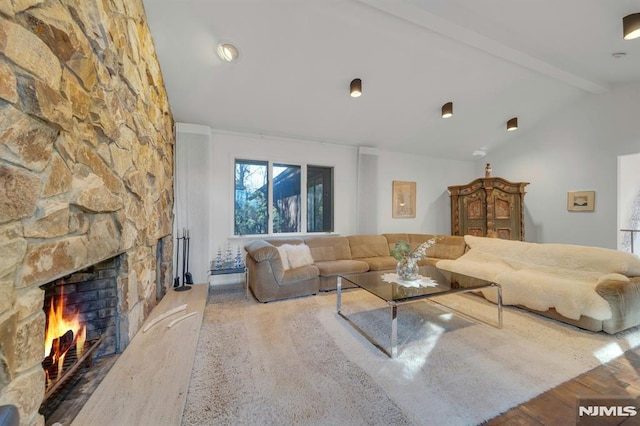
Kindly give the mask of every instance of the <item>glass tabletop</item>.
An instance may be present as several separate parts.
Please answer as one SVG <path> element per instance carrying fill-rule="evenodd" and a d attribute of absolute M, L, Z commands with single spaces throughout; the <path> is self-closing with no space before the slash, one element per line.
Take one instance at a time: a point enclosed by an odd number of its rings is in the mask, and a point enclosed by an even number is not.
<path fill-rule="evenodd" d="M 441 270 L 433 266 L 421 266 L 419 270 L 419 279 L 422 283 L 418 286 L 418 282 L 410 282 L 411 286 L 403 285 L 395 281 L 389 282 L 395 272 L 394 270 L 382 271 L 373 271 L 341 275 L 342 279 L 348 281 L 388 302 L 398 302 L 410 299 L 426 297 L 471 290 L 475 288 L 485 288 L 491 286 L 491 282 L 447 271 Z"/>

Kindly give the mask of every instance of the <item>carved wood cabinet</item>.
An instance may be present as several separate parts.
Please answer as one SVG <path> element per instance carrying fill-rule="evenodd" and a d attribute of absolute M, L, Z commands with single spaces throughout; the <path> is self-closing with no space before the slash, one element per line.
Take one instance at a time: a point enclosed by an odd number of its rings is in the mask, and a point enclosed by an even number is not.
<path fill-rule="evenodd" d="M 489 177 L 485 178 L 479 178 L 465 185 L 453 186 L 448 187 L 451 199 L 451 217 L 452 235 L 467 235 L 496 237 L 504 239 L 517 240 L 524 240 L 524 216 L 523 208 L 526 182 L 513 183 L 498 177 Z"/>

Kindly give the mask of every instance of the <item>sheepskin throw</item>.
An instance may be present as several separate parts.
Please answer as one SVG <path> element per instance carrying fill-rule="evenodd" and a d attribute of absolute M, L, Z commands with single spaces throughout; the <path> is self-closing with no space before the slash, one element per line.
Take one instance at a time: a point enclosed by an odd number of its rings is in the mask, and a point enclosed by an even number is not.
<path fill-rule="evenodd" d="M 627 276 L 640 276 L 640 259 L 634 255 L 609 249 L 573 245 L 553 244 L 542 244 L 471 236 L 467 235 L 464 240 L 470 248 L 467 253 L 455 260 L 442 260 L 437 263 L 438 268 L 498 283 L 502 286 L 503 303 L 507 305 L 522 305 L 534 310 L 543 311 L 553 308 L 560 314 L 570 319 L 577 320 L 583 315 L 599 320 L 611 319 L 612 313 L 608 302 L 597 293 L 595 289 L 598 283 L 605 279 L 628 281 Z M 482 291 L 483 295 L 496 303 L 494 291 Z"/>

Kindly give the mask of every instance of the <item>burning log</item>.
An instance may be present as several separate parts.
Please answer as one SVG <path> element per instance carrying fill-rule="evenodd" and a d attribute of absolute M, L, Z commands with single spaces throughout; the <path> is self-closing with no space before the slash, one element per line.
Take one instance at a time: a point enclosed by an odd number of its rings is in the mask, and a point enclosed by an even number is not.
<path fill-rule="evenodd" d="M 45 346 L 44 359 L 42 363 L 44 369 L 47 377 L 47 386 L 53 382 L 62 375 L 62 371 L 64 367 L 64 362 L 68 352 L 73 356 L 80 356 L 83 352 L 84 346 L 86 339 L 86 328 L 80 320 L 80 315 L 76 313 L 71 315 L 65 316 L 65 299 L 62 291 L 57 299 L 53 298 L 49 307 L 47 318 L 47 323 L 45 333 Z"/>
<path fill-rule="evenodd" d="M 65 355 L 74 344 L 74 334 L 73 330 L 68 330 L 67 332 L 57 338 L 53 339 L 50 352 L 48 356 L 46 356 L 42 363 L 43 367 L 47 374 L 48 380 L 54 380 L 57 378 L 60 368 L 60 362 L 64 362 Z"/>

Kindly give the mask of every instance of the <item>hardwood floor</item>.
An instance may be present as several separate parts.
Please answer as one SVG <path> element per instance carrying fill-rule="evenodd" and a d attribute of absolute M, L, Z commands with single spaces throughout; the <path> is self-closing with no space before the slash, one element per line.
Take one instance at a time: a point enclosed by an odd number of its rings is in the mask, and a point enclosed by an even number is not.
<path fill-rule="evenodd" d="M 640 348 L 629 351 L 608 363 L 598 367 L 556 387 L 521 405 L 485 423 L 486 426 L 507 425 L 535 425 L 564 426 L 576 423 L 577 403 L 577 396 L 620 396 L 629 395 L 635 397 L 640 396 Z M 607 424 L 620 424 L 626 426 L 640 424 L 640 413 L 636 416 L 628 419 Z"/>

